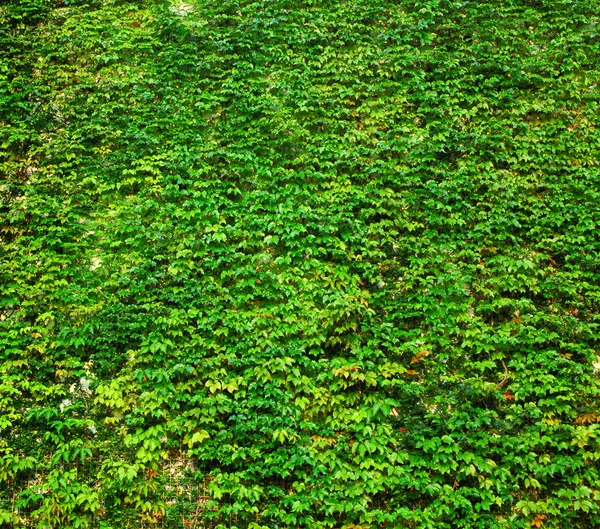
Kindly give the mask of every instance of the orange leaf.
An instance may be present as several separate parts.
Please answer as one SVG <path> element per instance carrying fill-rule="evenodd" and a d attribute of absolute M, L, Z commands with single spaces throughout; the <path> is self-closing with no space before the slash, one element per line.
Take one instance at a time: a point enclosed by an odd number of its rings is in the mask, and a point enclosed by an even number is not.
<path fill-rule="evenodd" d="M 415 355 L 411 360 L 411 364 L 417 363 L 424 360 L 429 354 L 430 354 L 428 350 L 423 350 Z"/>

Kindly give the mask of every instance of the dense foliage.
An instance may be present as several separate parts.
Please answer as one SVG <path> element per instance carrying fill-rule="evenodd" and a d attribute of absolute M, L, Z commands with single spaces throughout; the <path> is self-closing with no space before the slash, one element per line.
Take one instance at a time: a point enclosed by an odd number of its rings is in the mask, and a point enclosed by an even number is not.
<path fill-rule="evenodd" d="M 598 355 L 600 314 L 600 3 L 596 0 L 393 0 L 191 0 L 187 1 L 15 0 L 0 3 L 0 525 L 7 528 L 235 527 L 244 528 L 591 528 L 600 526 L 600 428 Z"/>

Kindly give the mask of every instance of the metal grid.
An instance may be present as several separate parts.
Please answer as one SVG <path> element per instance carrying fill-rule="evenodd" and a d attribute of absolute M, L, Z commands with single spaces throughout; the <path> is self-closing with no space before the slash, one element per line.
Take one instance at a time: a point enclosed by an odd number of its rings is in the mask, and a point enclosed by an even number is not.
<path fill-rule="evenodd" d="M 162 480 L 159 495 L 165 508 L 163 512 L 140 515 L 119 525 L 123 528 L 182 529 L 209 529 L 213 524 L 205 522 L 209 510 L 216 512 L 215 508 L 210 506 L 209 477 L 198 478 L 197 461 L 193 459 L 177 458 L 163 461 L 161 476 Z M 38 494 L 38 500 L 50 492 L 42 485 L 47 475 L 45 470 L 31 469 L 20 472 L 18 480 L 6 479 L 4 491 L 0 491 L 0 514 L 9 512 L 17 519 L 7 520 L 0 519 L 0 529 L 38 529 L 39 522 L 35 514 L 40 504 L 33 499 Z M 69 469 L 91 477 L 98 460 L 89 459 L 82 463 L 69 464 Z M 100 525 L 101 516 L 87 515 L 89 526 L 96 527 Z M 224 521 L 221 516 L 217 523 L 228 525 L 236 524 L 234 516 Z M 48 529 L 58 529 L 58 526 Z M 155 477 L 158 473 L 148 477 Z M 102 511 L 106 506 L 101 506 Z"/>

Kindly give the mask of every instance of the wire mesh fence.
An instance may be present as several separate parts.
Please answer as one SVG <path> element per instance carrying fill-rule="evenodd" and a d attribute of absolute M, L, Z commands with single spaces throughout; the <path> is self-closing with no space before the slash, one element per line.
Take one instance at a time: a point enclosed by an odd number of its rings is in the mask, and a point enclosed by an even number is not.
<path fill-rule="evenodd" d="M 55 468 L 29 468 L 19 473 L 18 479 L 7 478 L 4 482 L 4 491 L 0 492 L 0 529 L 59 529 L 61 524 L 69 525 L 69 519 L 79 518 L 81 527 L 103 527 L 173 529 L 207 529 L 218 526 L 232 527 L 242 520 L 222 506 L 232 503 L 225 498 L 216 501 L 209 489 L 212 477 L 206 474 L 206 466 L 201 471 L 197 460 L 188 458 L 162 460 L 159 470 L 144 470 L 144 479 L 151 484 L 144 491 L 148 502 L 140 501 L 128 505 L 118 490 L 105 490 L 99 495 L 99 482 L 94 479 L 103 462 L 94 458 Z M 94 509 L 91 503 L 77 500 L 86 493 L 93 498 L 100 498 Z M 246 525 L 250 518 L 258 522 L 259 515 L 244 516 Z"/>

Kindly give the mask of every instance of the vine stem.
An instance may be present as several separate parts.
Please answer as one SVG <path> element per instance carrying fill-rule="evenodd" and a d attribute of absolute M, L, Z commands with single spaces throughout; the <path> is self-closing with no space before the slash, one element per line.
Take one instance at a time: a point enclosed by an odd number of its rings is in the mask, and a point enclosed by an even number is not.
<path fill-rule="evenodd" d="M 504 360 L 501 361 L 504 368 L 504 376 L 503 380 L 499 383 L 497 385 L 499 388 L 504 386 L 507 383 L 508 379 L 508 369 L 506 364 Z"/>

